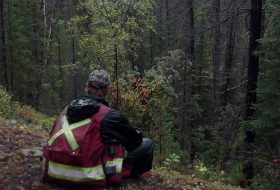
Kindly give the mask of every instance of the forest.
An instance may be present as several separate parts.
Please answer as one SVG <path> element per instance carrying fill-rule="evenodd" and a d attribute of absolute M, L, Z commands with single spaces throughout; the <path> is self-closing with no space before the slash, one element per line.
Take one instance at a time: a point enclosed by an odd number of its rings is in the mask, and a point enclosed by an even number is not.
<path fill-rule="evenodd" d="M 164 167 L 187 175 L 194 170 L 199 178 L 252 189 L 265 189 L 276 190 L 280 188 L 280 106 L 280 14 L 280 0 L 274 0 L 59 0 L 0 0 L 0 117 L 7 119 L 21 119 L 26 113 L 9 110 L 5 103 L 9 93 L 16 106 L 27 105 L 53 119 L 73 100 L 84 95 L 85 83 L 90 72 L 95 69 L 105 69 L 110 73 L 112 82 L 108 99 L 112 108 L 121 111 L 155 143 L 154 158 L 154 168 Z"/>

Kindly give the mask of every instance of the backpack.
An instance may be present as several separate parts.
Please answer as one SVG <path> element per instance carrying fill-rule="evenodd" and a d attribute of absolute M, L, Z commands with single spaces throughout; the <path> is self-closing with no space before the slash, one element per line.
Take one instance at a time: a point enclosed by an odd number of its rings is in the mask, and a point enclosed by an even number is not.
<path fill-rule="evenodd" d="M 66 109 L 62 112 L 56 121 L 54 128 L 46 145 L 43 152 L 44 162 L 43 182 L 54 183 L 70 186 L 104 188 L 108 184 L 118 184 L 121 180 L 125 172 L 123 168 L 123 160 L 125 157 L 125 149 L 119 144 L 104 144 L 101 139 L 100 130 L 101 122 L 110 109 L 106 105 L 100 104 L 100 108 L 98 112 L 87 119 L 71 124 L 68 123 L 66 115 Z"/>

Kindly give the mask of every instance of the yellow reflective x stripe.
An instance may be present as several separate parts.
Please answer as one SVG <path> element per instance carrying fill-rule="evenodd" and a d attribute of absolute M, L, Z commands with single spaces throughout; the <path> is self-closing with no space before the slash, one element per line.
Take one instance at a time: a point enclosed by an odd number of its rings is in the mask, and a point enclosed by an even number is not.
<path fill-rule="evenodd" d="M 62 120 L 62 128 L 64 131 L 65 136 L 68 142 L 72 149 L 72 150 L 76 150 L 78 147 L 78 145 L 74 136 L 71 129 L 70 130 L 69 124 L 65 115 L 64 117 L 63 115 Z"/>
<path fill-rule="evenodd" d="M 92 121 L 89 118 L 79 122 L 69 125 L 68 121 L 67 120 L 66 116 L 61 117 L 62 129 L 60 130 L 51 137 L 48 142 L 48 143 L 50 147 L 53 143 L 60 135 L 65 134 L 65 136 L 72 150 L 74 150 L 78 148 L 78 145 L 74 136 L 72 132 L 73 129 L 77 128 L 90 123 Z"/>
<path fill-rule="evenodd" d="M 59 131 L 52 136 L 49 140 L 48 143 L 50 147 L 57 138 L 58 137 L 65 132 L 63 131 L 65 130 L 61 130 Z"/>
<path fill-rule="evenodd" d="M 105 179 L 105 176 L 102 165 L 98 165 L 94 167 L 80 167 L 68 165 L 63 164 L 50 161 L 49 160 L 48 175 L 49 175 L 55 178 L 65 180 L 80 182 L 93 181 L 97 180 L 101 180 Z"/>

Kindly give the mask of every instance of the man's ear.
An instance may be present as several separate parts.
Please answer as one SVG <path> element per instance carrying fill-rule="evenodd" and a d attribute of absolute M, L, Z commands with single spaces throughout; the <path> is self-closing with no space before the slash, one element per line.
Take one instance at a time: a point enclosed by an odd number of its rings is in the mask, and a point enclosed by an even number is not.
<path fill-rule="evenodd" d="M 88 83 L 87 81 L 85 88 L 84 89 L 87 94 L 89 92 L 89 88 Z"/>
<path fill-rule="evenodd" d="M 109 87 L 107 87 L 109 86 L 105 87 L 105 93 L 104 91 L 105 95 L 104 93 L 105 97 L 107 96 L 109 91 Z"/>

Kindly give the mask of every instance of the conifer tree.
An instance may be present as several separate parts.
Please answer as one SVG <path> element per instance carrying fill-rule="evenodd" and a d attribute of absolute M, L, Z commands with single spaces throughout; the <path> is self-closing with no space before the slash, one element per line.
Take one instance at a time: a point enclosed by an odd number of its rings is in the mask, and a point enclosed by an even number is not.
<path fill-rule="evenodd" d="M 279 66 L 280 62 L 280 57 L 279 53 L 280 49 L 280 36 L 279 32 L 280 28 L 280 19 L 279 15 L 280 1 L 274 0 L 269 3 L 269 10 L 272 14 L 265 37 L 260 42 L 260 47 L 257 53 L 260 57 L 260 68 L 257 92 L 257 97 L 258 101 L 254 108 L 256 112 L 251 121 L 252 127 L 256 135 L 256 139 L 255 144 L 256 148 L 255 152 L 256 160 L 255 170 L 260 171 L 256 175 L 255 186 L 264 188 L 265 189 L 275 189 L 280 186 L 279 175 L 279 166 L 275 163 L 274 159 L 279 159 L 280 155 L 279 149 L 280 139 L 279 141 L 280 111 L 279 112 L 280 104 L 280 82 L 279 78 L 280 74 Z M 264 159 L 267 162 L 263 162 Z"/>

